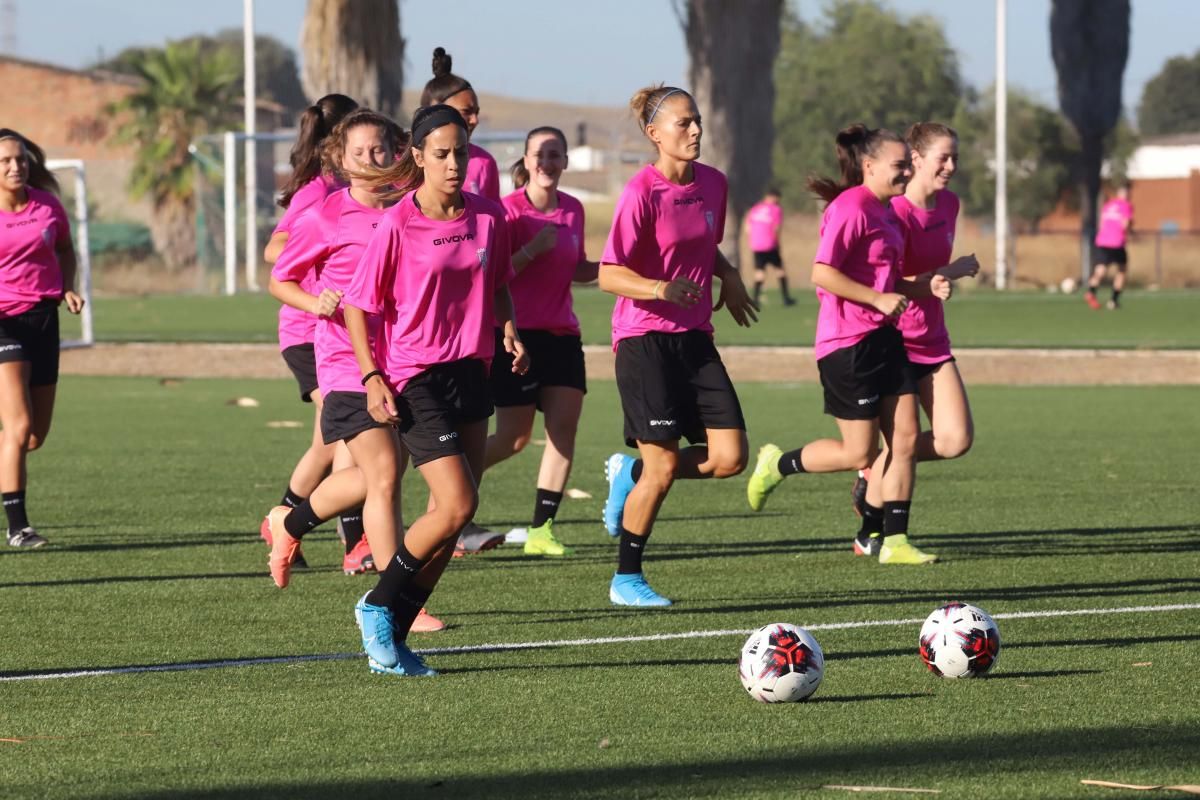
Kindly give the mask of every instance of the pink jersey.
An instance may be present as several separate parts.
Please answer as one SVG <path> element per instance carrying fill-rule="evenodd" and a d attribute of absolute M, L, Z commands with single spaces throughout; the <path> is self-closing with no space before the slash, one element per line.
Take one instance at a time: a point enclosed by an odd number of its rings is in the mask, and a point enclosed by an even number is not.
<path fill-rule="evenodd" d="M 777 203 L 768 203 L 764 201 L 756 204 L 747 213 L 746 218 L 749 235 L 749 246 L 753 252 L 769 252 L 777 249 L 779 245 L 778 233 L 783 220 L 783 214 L 781 206 Z"/>
<path fill-rule="evenodd" d="M 727 193 L 726 178 L 720 171 L 693 161 L 694 179 L 687 185 L 670 183 L 653 165 L 646 165 L 627 184 L 616 205 L 612 227 L 601 262 L 624 266 L 644 277 L 665 282 L 685 276 L 703 287 L 702 298 L 688 310 L 663 300 L 636 300 L 620 297 L 616 300 L 612 321 L 614 350 L 622 339 L 652 332 L 677 333 L 694 330 L 712 333 L 712 280 L 718 245 L 723 239 Z"/>
<path fill-rule="evenodd" d="M 891 204 L 905 235 L 905 246 L 901 274 L 910 277 L 935 271 L 949 264 L 952 253 L 960 204 L 956 194 L 944 189 L 935 195 L 934 209 L 925 209 L 915 206 L 904 196 L 893 197 Z M 913 299 L 899 319 L 897 326 L 903 335 L 908 357 L 913 363 L 928 364 L 944 362 L 951 357 L 950 340 L 945 323 L 943 302 L 934 296 Z"/>
<path fill-rule="evenodd" d="M 349 188 L 332 193 L 320 204 L 298 218 L 292 225 L 288 245 L 271 273 L 277 280 L 298 282 L 304 287 L 304 280 L 316 276 L 311 293 L 316 294 L 325 289 L 344 291 L 349 287 L 360 258 L 385 211 L 360 204 L 351 196 Z M 314 345 L 318 384 L 323 397 L 331 391 L 362 391 L 361 374 L 345 325 L 343 313 L 340 307 L 331 318 L 317 318 Z M 377 338 L 380 319 L 368 315 L 368 335 L 373 343 Z"/>
<path fill-rule="evenodd" d="M 321 175 L 310 181 L 297 191 L 273 232 L 288 234 L 290 242 L 291 229 L 302 215 L 310 209 L 319 205 L 332 192 L 345 185 L 332 176 Z M 281 351 L 293 346 L 313 343 L 316 329 L 316 316 L 287 305 L 281 305 L 278 316 L 278 338 Z M 310 276 L 298 281 L 304 290 L 314 294 L 318 293 L 314 279 Z"/>
<path fill-rule="evenodd" d="M 28 187 L 26 191 L 28 201 L 24 209 L 15 213 L 0 211 L 0 317 L 6 318 L 20 315 L 45 300 L 60 300 L 64 292 L 62 272 L 55 251 L 60 243 L 70 241 L 70 229 L 66 213 L 59 199 L 52 193 Z"/>
<path fill-rule="evenodd" d="M 457 220 L 441 221 L 428 219 L 417 206 L 412 191 L 383 215 L 375 235 L 366 249 L 342 302 L 384 318 L 376 350 L 377 363 L 396 393 L 401 392 L 409 380 L 436 365 L 468 358 L 483 360 L 489 366 L 495 350 L 494 293 L 512 280 L 511 249 L 502 205 L 464 191 L 465 209 Z"/>
<path fill-rule="evenodd" d="M 853 280 L 880 292 L 891 292 L 899 275 L 900 263 L 904 249 L 904 236 L 899 222 L 890 205 L 881 202 L 864 186 L 860 185 L 843 191 L 827 208 L 822 219 L 819 243 L 814 262 L 832 266 Z M 888 323 L 885 316 L 873 307 L 844 299 L 819 288 L 815 291 L 820 302 L 815 340 L 815 358 L 820 359 L 834 351 L 855 345 L 873 331 Z"/>
<path fill-rule="evenodd" d="M 1126 223 L 1131 223 L 1133 218 L 1133 206 L 1126 200 L 1114 197 L 1104 204 L 1100 213 L 1098 229 L 1094 242 L 1096 246 L 1115 249 L 1125 247 L 1127 234 Z"/>
<path fill-rule="evenodd" d="M 578 320 L 573 311 L 571 284 L 577 264 L 586 259 L 584 243 L 584 212 L 581 204 L 576 198 L 559 191 L 557 209 L 546 213 L 539 211 L 530 203 L 523 189 L 514 192 L 503 199 L 514 254 L 531 241 L 547 225 L 553 225 L 558 230 L 555 248 L 539 255 L 514 278 L 510 286 L 518 327 L 524 329 L 546 330 L 558 335 L 581 335 Z"/>
<path fill-rule="evenodd" d="M 469 159 L 465 179 L 463 185 L 463 191 L 481 195 L 498 203 L 501 199 L 500 195 L 499 174 L 497 164 L 492 155 L 486 150 L 473 144 L 468 144 Z"/>

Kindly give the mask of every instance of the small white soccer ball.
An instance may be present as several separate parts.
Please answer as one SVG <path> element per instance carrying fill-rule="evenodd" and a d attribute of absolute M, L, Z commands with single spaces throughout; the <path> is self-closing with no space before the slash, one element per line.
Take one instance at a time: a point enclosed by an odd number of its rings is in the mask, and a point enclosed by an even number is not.
<path fill-rule="evenodd" d="M 822 650 L 810 633 L 801 627 L 787 623 L 771 623 L 752 633 L 742 648 L 739 664 L 739 677 L 743 686 L 753 699 L 766 703 L 795 702 L 806 699 L 816 691 L 823 677 L 824 661 Z"/>
<path fill-rule="evenodd" d="M 985 674 L 995 665 L 1000 653 L 1000 634 L 995 621 L 983 610 L 968 604 L 957 602 L 945 605 L 931 613 L 921 628 L 919 639 L 920 658 L 933 673 L 946 678 L 975 677 Z"/>
<path fill-rule="evenodd" d="M 1071 294 L 1077 289 L 1077 282 L 1075 278 L 1071 277 L 1065 277 L 1060 284 L 1061 291 L 1065 294 Z"/>

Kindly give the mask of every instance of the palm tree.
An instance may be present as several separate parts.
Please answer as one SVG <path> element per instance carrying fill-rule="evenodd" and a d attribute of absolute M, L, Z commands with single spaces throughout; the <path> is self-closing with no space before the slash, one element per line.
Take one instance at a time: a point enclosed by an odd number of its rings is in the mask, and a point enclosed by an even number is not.
<path fill-rule="evenodd" d="M 1081 149 L 1080 201 L 1082 222 L 1081 241 L 1082 274 L 1085 281 L 1091 270 L 1091 249 L 1096 230 L 1097 208 L 1105 139 L 1120 119 L 1122 103 L 1122 78 L 1128 56 L 1130 25 L 1130 0 L 1053 0 L 1050 21 L 1052 53 L 1058 76 L 1058 93 L 1061 109 L 1079 134 Z"/>
<path fill-rule="evenodd" d="M 704 121 L 704 159 L 727 174 L 729 185 L 729 208 L 732 221 L 731 259 L 736 266 L 743 217 L 750 207 L 759 200 L 772 175 L 771 155 L 774 141 L 774 63 L 780 47 L 782 0 L 676 0 L 675 12 L 683 28 L 690 59 L 688 80 Z"/>
<path fill-rule="evenodd" d="M 311 100 L 333 92 L 347 95 L 385 114 L 395 117 L 402 112 L 401 100 L 404 48 L 397 0 L 309 0 L 301 29 L 301 48 L 304 53 L 302 83 Z"/>
<path fill-rule="evenodd" d="M 137 90 L 109 107 L 122 120 L 114 135 L 117 142 L 134 145 L 135 155 L 129 182 L 129 191 L 134 197 L 149 196 L 155 214 L 150 227 L 155 248 L 171 270 L 190 263 L 196 258 L 194 170 L 187 146 L 198 136 L 234 125 L 241 115 L 237 86 L 240 65 L 231 55 L 219 50 L 202 55 L 199 42 L 169 43 L 163 48 L 140 52 L 131 69 L 143 82 Z"/>

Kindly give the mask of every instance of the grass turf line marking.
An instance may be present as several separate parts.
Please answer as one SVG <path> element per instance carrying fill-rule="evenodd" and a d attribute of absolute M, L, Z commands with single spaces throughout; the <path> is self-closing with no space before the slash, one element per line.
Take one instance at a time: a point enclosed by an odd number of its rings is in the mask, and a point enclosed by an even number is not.
<path fill-rule="evenodd" d="M 273 664 L 285 664 L 356 659 L 364 657 L 362 653 L 337 653 L 236 659 L 135 666 L 12 675 L 0 675 L 0 682 L 40 680 L 57 680 L 146 673 L 191 671 Z M 448 655 L 487 652 L 498 652 L 675 640 L 749 635 L 753 630 L 741 629 L 727 629 L 627 636 L 567 639 L 425 648 L 415 651 L 422 655 Z M 1012 612 L 992 614 L 993 619 L 1034 619 L 1062 617 L 1200 610 L 1200 602 L 1164 605 Z M 925 618 L 912 618 L 811 624 L 804 627 L 808 630 L 840 630 L 922 624 Z"/>

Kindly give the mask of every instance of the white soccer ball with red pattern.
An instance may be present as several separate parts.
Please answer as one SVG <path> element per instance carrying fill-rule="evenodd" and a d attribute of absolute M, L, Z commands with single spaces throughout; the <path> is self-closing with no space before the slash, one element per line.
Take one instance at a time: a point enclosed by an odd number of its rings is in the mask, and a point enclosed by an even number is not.
<path fill-rule="evenodd" d="M 742 685 L 754 700 L 766 703 L 795 702 L 803 700 L 812 695 L 820 685 L 823 675 L 824 660 L 821 648 L 809 632 L 798 626 L 786 623 L 772 623 L 757 630 L 749 637 L 742 649 L 739 665 L 739 675 Z"/>
<path fill-rule="evenodd" d="M 985 674 L 996 664 L 1000 651 L 1000 635 L 995 621 L 983 610 L 969 604 L 954 602 L 935 610 L 927 619 L 921 629 L 919 639 L 919 652 L 922 660 L 933 673 L 945 678 L 975 677 Z"/>

